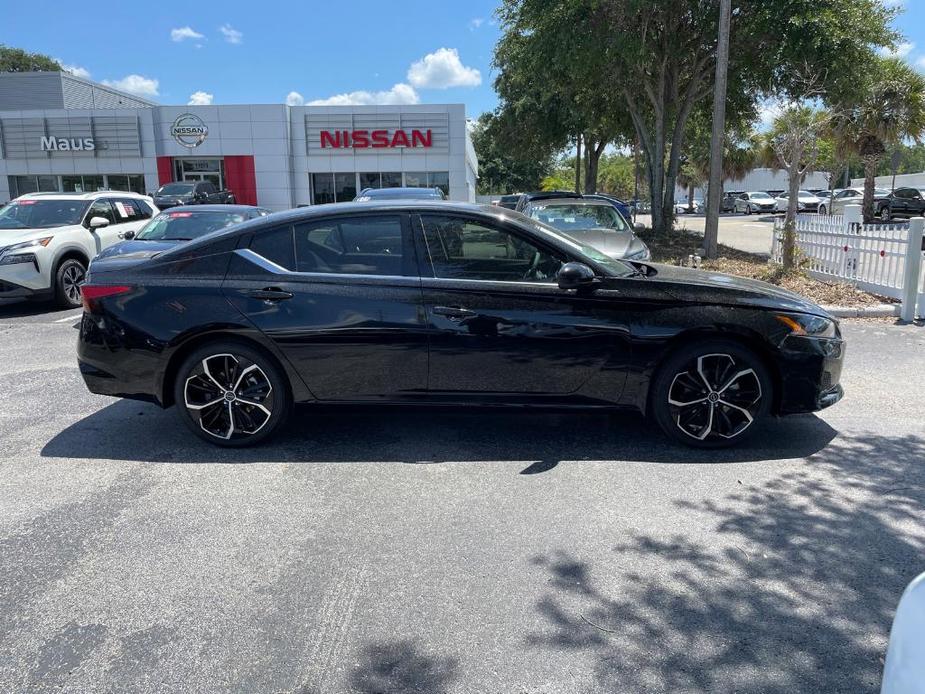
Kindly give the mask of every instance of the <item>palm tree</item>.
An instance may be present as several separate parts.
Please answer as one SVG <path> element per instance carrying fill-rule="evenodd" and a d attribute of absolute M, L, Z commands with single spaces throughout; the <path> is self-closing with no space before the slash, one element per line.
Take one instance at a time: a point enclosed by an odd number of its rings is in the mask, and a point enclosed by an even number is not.
<path fill-rule="evenodd" d="M 919 141 L 925 133 L 925 77 L 898 57 L 883 57 L 861 72 L 862 76 L 854 90 L 834 106 L 833 128 L 843 149 L 857 155 L 862 162 L 865 174 L 863 211 L 865 222 L 874 218 L 874 199 L 875 177 L 878 166 L 888 152 L 904 141 L 911 140 Z"/>

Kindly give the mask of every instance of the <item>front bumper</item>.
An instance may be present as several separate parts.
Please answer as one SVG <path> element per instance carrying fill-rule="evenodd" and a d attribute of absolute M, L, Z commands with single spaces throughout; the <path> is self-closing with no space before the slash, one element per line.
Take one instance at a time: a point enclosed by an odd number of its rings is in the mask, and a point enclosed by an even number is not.
<path fill-rule="evenodd" d="M 814 412 L 832 406 L 842 399 L 844 392 L 840 380 L 844 359 L 846 344 L 841 338 L 819 339 L 793 336 L 785 339 L 780 351 L 781 391 L 778 407 L 778 414 L 788 414 Z"/>

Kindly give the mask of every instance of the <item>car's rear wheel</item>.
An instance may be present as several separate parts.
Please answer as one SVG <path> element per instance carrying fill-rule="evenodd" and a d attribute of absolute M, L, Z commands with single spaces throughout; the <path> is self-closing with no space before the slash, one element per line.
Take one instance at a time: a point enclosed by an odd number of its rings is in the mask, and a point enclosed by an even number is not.
<path fill-rule="evenodd" d="M 822 215 L 826 215 L 827 213 L 827 209 L 825 205 L 820 205 L 818 209 L 818 214 Z"/>
<path fill-rule="evenodd" d="M 86 268 L 82 262 L 74 258 L 68 258 L 58 265 L 55 275 L 55 283 L 54 287 L 56 304 L 64 308 L 75 308 L 81 306 L 80 284 L 85 280 Z"/>
<path fill-rule="evenodd" d="M 889 206 L 887 204 L 881 208 L 880 213 L 880 217 L 881 221 L 887 222 L 891 221 L 891 211 Z"/>
<path fill-rule="evenodd" d="M 752 213 L 752 207 L 750 204 L 745 206 L 745 214 L 747 215 L 751 215 Z"/>
<path fill-rule="evenodd" d="M 188 356 L 180 366 L 174 385 L 174 397 L 180 416 L 193 433 L 209 442 L 220 446 L 237 447 L 256 444 L 272 435 L 285 421 L 291 408 L 291 399 L 284 375 L 274 361 L 259 351 L 246 345 L 230 341 L 212 343 L 197 350 Z"/>
<path fill-rule="evenodd" d="M 663 431 L 674 440 L 695 447 L 719 448 L 736 444 L 751 435 L 770 410 L 772 395 L 772 385 L 767 368 L 757 354 L 736 342 L 724 340 L 710 340 L 691 344 L 673 353 L 661 367 L 653 384 L 650 399 L 651 410 Z"/>

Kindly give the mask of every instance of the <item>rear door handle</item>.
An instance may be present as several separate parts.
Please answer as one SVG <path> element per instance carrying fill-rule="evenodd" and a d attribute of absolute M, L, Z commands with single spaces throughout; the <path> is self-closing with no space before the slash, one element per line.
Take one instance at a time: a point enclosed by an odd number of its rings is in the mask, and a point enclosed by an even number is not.
<path fill-rule="evenodd" d="M 264 289 L 246 290 L 244 293 L 245 295 L 255 299 L 270 302 L 282 301 L 293 297 L 293 293 L 274 287 L 262 288 Z"/>
<path fill-rule="evenodd" d="M 474 311 L 458 307 L 453 307 L 437 306 L 432 309 L 432 312 L 436 315 L 445 316 L 451 318 L 461 318 L 470 317 L 476 315 Z"/>

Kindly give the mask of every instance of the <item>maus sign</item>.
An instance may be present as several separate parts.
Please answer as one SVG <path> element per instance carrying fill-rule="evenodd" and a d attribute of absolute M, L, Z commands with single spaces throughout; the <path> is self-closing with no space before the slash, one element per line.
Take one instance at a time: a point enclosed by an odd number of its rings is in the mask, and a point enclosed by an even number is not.
<path fill-rule="evenodd" d="M 42 151 L 93 151 L 97 148 L 93 137 L 81 138 L 68 138 L 49 136 L 42 136 L 40 146 Z"/>
<path fill-rule="evenodd" d="M 384 130 L 337 130 L 333 131 L 325 130 L 320 130 L 320 148 L 417 148 L 431 148 L 433 139 L 431 130 L 409 130 L 399 129 L 392 131 Z"/>

